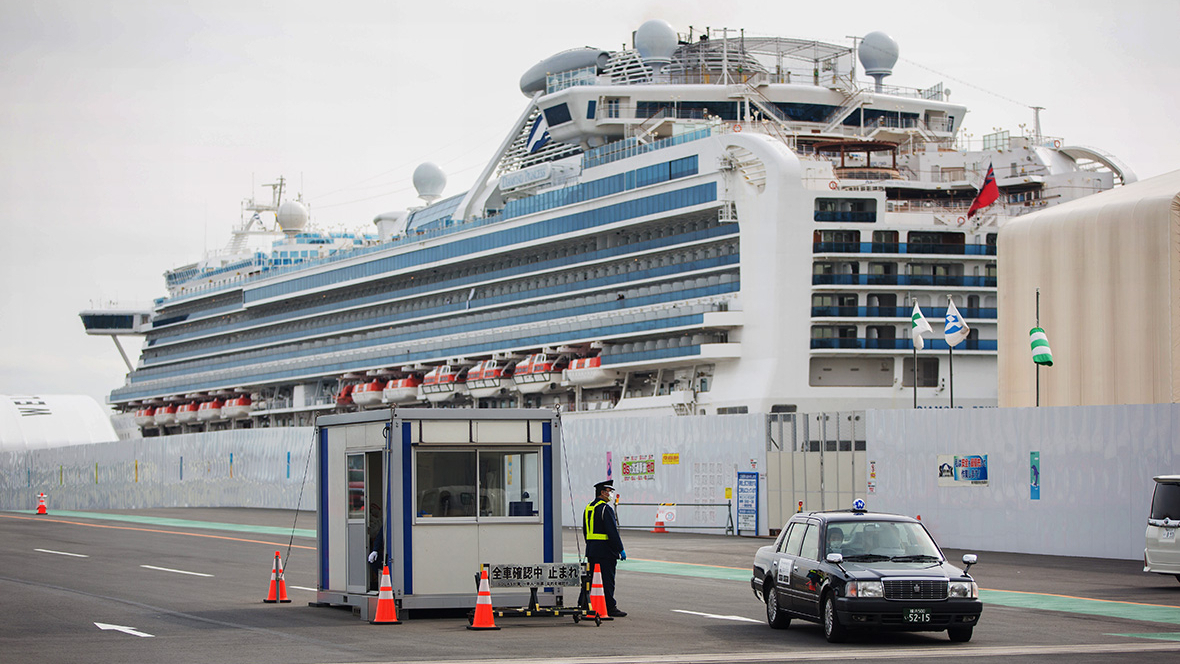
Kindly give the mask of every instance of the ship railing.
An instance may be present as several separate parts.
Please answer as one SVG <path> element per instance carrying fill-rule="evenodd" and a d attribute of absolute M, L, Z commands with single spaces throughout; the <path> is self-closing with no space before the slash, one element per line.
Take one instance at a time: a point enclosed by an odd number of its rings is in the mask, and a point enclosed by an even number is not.
<path fill-rule="evenodd" d="M 812 306 L 810 310 L 811 317 L 816 318 L 897 318 L 909 320 L 912 314 L 912 307 L 832 306 Z M 993 307 L 961 307 L 957 309 L 963 318 L 970 320 L 997 319 L 997 309 Z M 933 319 L 945 318 L 947 307 L 922 307 L 923 314 Z"/>

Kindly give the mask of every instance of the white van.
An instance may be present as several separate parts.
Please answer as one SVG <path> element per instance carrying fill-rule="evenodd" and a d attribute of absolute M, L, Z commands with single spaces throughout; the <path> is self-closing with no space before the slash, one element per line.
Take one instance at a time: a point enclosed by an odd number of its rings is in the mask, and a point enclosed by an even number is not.
<path fill-rule="evenodd" d="M 1146 533 L 1146 545 L 1144 555 L 1144 571 L 1149 572 L 1174 575 L 1180 581 L 1180 543 L 1177 532 L 1180 528 L 1180 475 L 1162 475 L 1153 478 L 1156 483 Z"/>

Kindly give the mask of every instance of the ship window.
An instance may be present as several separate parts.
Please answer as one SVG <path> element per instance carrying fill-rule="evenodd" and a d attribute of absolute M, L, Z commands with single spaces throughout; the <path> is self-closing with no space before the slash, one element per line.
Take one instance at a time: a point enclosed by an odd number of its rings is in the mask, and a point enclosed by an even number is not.
<path fill-rule="evenodd" d="M 589 100 L 588 102 L 586 115 L 587 119 L 595 119 L 596 111 L 596 100 Z"/>
<path fill-rule="evenodd" d="M 571 121 L 572 117 L 567 105 L 563 102 L 552 107 L 543 110 L 547 124 L 551 127 L 559 125 Z"/>
<path fill-rule="evenodd" d="M 918 387 L 937 387 L 938 383 L 939 362 L 938 358 L 918 358 L 917 373 Z M 914 386 L 914 359 L 906 356 L 903 360 L 902 373 L 902 386 L 911 388 Z"/>

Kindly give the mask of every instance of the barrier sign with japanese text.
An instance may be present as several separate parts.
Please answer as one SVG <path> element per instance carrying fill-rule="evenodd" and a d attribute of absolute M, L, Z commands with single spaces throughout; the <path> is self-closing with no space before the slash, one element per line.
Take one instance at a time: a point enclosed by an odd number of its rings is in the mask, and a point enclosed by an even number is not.
<path fill-rule="evenodd" d="M 987 486 L 989 478 L 988 473 L 987 455 L 938 455 L 938 480 L 939 486 Z"/>
<path fill-rule="evenodd" d="M 624 481 L 633 480 L 654 480 L 655 466 L 654 455 L 642 455 L 640 456 L 625 456 L 622 465 L 622 474 Z"/>
<path fill-rule="evenodd" d="M 488 569 L 489 585 L 496 587 L 536 587 L 579 586 L 581 581 L 580 565 L 573 563 L 536 563 L 527 565 L 507 564 L 489 564 Z"/>
<path fill-rule="evenodd" d="M 758 527 L 758 472 L 737 472 L 737 530 L 739 534 L 743 531 L 757 533 Z"/>

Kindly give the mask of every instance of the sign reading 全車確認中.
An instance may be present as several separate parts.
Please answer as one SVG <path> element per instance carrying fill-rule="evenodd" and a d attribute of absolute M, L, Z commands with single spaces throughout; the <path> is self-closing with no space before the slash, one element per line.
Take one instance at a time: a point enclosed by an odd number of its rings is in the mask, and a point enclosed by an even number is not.
<path fill-rule="evenodd" d="M 937 469 L 939 486 L 987 486 L 989 478 L 988 473 L 987 455 L 938 455 Z"/>

